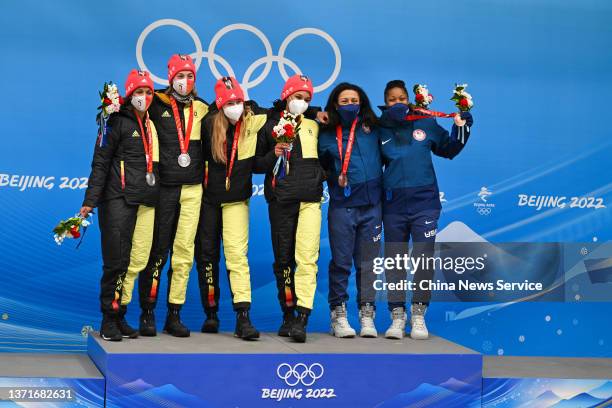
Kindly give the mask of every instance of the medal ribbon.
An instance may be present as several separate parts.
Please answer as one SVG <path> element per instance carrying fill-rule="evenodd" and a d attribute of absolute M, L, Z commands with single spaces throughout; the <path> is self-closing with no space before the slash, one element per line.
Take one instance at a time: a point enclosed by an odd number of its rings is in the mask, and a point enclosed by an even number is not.
<path fill-rule="evenodd" d="M 169 97 L 172 108 L 176 126 L 177 130 L 181 153 L 186 154 L 188 150 L 190 138 L 193 122 L 193 101 L 189 107 L 189 118 L 187 126 L 187 131 L 186 135 L 184 135 L 177 104 L 175 99 L 171 96 Z"/>
<path fill-rule="evenodd" d="M 422 115 L 408 115 L 404 118 L 408 121 L 413 121 L 421 119 L 429 118 L 434 117 L 446 118 L 450 118 L 455 117 L 456 113 L 451 114 L 435 111 L 419 108 L 415 108 L 412 110 L 419 113 Z"/>
<path fill-rule="evenodd" d="M 151 131 L 151 125 L 150 125 L 148 113 L 146 115 L 146 137 L 142 121 L 139 115 L 135 112 L 134 112 L 140 128 L 140 132 L 145 152 L 146 161 L 147 167 L 147 173 L 153 173 L 153 141 Z"/>
<path fill-rule="evenodd" d="M 345 155 L 343 160 L 342 153 L 342 129 L 341 125 L 337 125 L 336 130 L 336 136 L 338 148 L 339 155 L 342 165 L 341 175 L 346 176 L 348 169 L 352 152 L 355 136 L 355 130 L 358 120 L 356 117 L 351 126 Z"/>
<path fill-rule="evenodd" d="M 235 159 L 237 150 L 241 127 L 242 121 L 238 121 L 235 126 L 234 136 L 232 144 L 232 148 L 229 162 L 229 166 L 226 167 L 226 189 L 229 190 L 229 183 L 234 164 Z M 226 147 L 226 141 L 225 144 Z"/>

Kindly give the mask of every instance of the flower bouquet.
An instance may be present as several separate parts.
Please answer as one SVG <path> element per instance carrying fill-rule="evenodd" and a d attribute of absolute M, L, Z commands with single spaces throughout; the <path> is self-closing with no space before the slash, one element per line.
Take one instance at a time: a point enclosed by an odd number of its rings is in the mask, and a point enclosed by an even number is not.
<path fill-rule="evenodd" d="M 112 81 L 104 84 L 103 90 L 98 93 L 102 104 L 98 108 L 99 112 L 96 117 L 99 129 L 98 134 L 99 146 L 105 146 L 105 138 L 108 131 L 107 124 L 107 120 L 112 113 L 119 112 L 120 108 L 124 101 L 119 93 L 116 83 L 115 85 Z"/>
<path fill-rule="evenodd" d="M 466 84 L 456 84 L 453 93 L 451 100 L 455 101 L 455 104 L 461 112 L 469 111 L 473 107 L 473 103 L 472 96 L 465 90 L 468 85 Z"/>
<path fill-rule="evenodd" d="M 276 142 L 277 143 L 285 143 L 289 144 L 289 148 L 284 150 L 283 155 L 279 156 L 275 164 L 273 171 L 274 178 L 272 182 L 274 187 L 276 182 L 276 178 L 282 179 L 289 174 L 289 161 L 293 143 L 299 133 L 300 115 L 294 115 L 284 109 L 277 125 L 273 127 L 272 135 Z"/>
<path fill-rule="evenodd" d="M 53 237 L 57 245 L 62 245 L 63 241 L 68 238 L 73 239 L 81 238 L 82 240 L 87 229 L 91 224 L 90 218 L 93 216 L 90 214 L 85 218 L 79 214 L 78 214 L 73 217 L 60 221 L 57 226 L 53 230 L 54 235 Z"/>
<path fill-rule="evenodd" d="M 415 93 L 415 102 L 417 107 L 421 108 L 426 109 L 433 100 L 433 95 L 430 94 L 427 85 L 415 84 L 413 88 L 413 92 Z"/>

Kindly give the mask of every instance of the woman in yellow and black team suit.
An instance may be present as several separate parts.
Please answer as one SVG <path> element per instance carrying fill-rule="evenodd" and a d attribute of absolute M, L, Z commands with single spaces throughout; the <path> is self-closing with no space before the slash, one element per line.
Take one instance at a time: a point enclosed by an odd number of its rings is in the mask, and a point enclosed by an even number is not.
<path fill-rule="evenodd" d="M 302 75 L 295 75 L 288 79 L 281 94 L 281 99 L 275 102 L 275 108 L 269 113 L 266 125 L 258 134 L 256 172 L 265 173 L 265 195 L 268 205 L 275 262 L 273 266 L 278 290 L 278 297 L 283 314 L 283 320 L 278 332 L 279 336 L 290 337 L 297 342 L 305 342 L 308 317 L 313 307 L 316 284 L 321 222 L 321 203 L 323 188 L 324 172 L 319 163 L 317 150 L 318 124 L 304 116 L 313 95 L 313 88 L 311 80 Z M 287 112 L 297 116 L 298 133 L 292 144 L 277 143 L 273 133 L 282 115 Z M 275 166 L 279 156 L 283 154 L 283 150 L 287 150 L 288 165 L 286 173 L 282 166 Z"/>
<path fill-rule="evenodd" d="M 153 96 L 153 82 L 147 72 L 132 70 L 127 79 L 125 89 L 126 100 L 120 110 L 109 117 L 106 128 L 101 130 L 96 144 L 88 186 L 80 213 L 84 218 L 98 206 L 103 263 L 100 299 L 103 318 L 100 333 L 103 340 L 118 341 L 125 337 L 135 338 L 139 333 L 128 325 L 125 316 L 136 276 L 146 265 L 152 243 L 156 204 L 159 198 L 158 145 L 156 129 L 147 112 Z"/>
<path fill-rule="evenodd" d="M 211 106 L 211 110 L 205 119 L 203 130 L 203 152 L 205 163 L 204 191 L 196 249 L 196 259 L 200 276 L 199 281 L 203 304 L 209 307 L 208 311 L 215 311 L 218 306 L 218 266 L 220 258 L 220 245 L 222 240 L 234 309 L 237 314 L 235 336 L 247 340 L 258 338 L 260 334 L 251 323 L 249 316 L 251 297 L 250 271 L 247 257 L 249 226 L 249 200 L 252 194 L 252 175 L 254 166 L 258 131 L 266 124 L 266 114 L 256 114 L 244 108 L 244 92 L 234 77 L 223 77 L 215 84 L 216 105 Z M 215 316 L 208 314 L 208 320 Z"/>
<path fill-rule="evenodd" d="M 140 335 L 156 336 L 155 320 L 153 312 L 157 299 L 161 272 L 171 251 L 171 263 L 168 274 L 168 312 L 164 330 L 173 336 L 186 337 L 190 335 L 190 331 L 181 321 L 179 312 L 185 301 L 188 278 L 193 264 L 195 235 L 196 235 L 202 195 L 202 183 L 204 176 L 204 161 L 202 156 L 201 133 L 202 120 L 208 111 L 208 105 L 196 95 L 194 87 L 196 71 L 191 56 L 175 54 L 170 58 L 168 65 L 169 88 L 156 92 L 150 110 L 151 118 L 154 122 L 159 133 L 161 191 L 156 216 L 155 238 L 148 264 L 139 282 L 140 300 L 142 311 L 140 322 Z"/>

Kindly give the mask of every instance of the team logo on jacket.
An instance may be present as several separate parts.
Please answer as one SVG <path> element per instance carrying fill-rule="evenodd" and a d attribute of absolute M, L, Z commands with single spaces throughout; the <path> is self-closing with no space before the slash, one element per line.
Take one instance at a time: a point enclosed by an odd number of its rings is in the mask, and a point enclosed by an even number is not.
<path fill-rule="evenodd" d="M 420 141 L 426 140 L 425 139 L 426 137 L 426 133 L 421 129 L 417 129 L 413 131 L 412 135 L 415 140 Z"/>
<path fill-rule="evenodd" d="M 171 116 L 168 111 L 164 111 L 161 116 L 162 117 L 167 118 L 171 117 Z"/>
<path fill-rule="evenodd" d="M 139 135 L 138 131 L 134 130 L 133 135 L 132 133 L 132 137 L 140 137 L 140 133 Z"/>

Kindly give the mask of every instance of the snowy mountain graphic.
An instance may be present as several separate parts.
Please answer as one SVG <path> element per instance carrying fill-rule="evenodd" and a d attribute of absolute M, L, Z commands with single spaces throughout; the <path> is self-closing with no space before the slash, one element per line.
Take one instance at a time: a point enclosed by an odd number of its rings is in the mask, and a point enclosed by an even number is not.
<path fill-rule="evenodd" d="M 550 407 L 559 408 L 587 408 L 592 407 L 604 401 L 603 399 L 596 398 L 589 394 L 585 392 L 586 393 L 581 393 L 569 399 L 564 399 L 553 405 Z"/>
<path fill-rule="evenodd" d="M 519 408 L 547 408 L 563 399 L 552 391 L 548 390 L 537 397 L 533 400 L 527 402 L 519 406 Z"/>
<path fill-rule="evenodd" d="M 608 381 L 596 388 L 595 388 L 588 392 L 591 395 L 597 398 L 604 399 L 608 399 L 612 398 L 612 381 Z"/>
<path fill-rule="evenodd" d="M 141 379 L 134 380 L 136 381 L 123 384 L 116 388 L 123 393 L 130 393 L 134 394 L 143 392 L 154 388 L 154 386 L 148 383 Z"/>
<path fill-rule="evenodd" d="M 438 385 L 433 385 L 425 382 L 409 392 L 399 394 L 377 405 L 376 408 L 400 408 L 412 406 L 426 407 L 425 406 L 452 408 L 466 407 L 472 404 L 478 397 L 480 393 L 480 389 L 473 385 L 461 381 L 451 377 L 444 382 Z"/>
<path fill-rule="evenodd" d="M 172 384 L 166 384 L 158 387 L 154 387 L 144 381 L 139 379 L 131 383 L 125 384 L 120 387 L 122 394 L 128 389 L 141 389 L 142 391 L 132 394 L 116 397 L 110 397 L 112 403 L 107 406 L 126 407 L 134 407 L 132 408 L 159 406 L 177 408 L 182 407 L 213 408 L 213 406 L 207 402 L 196 396 L 185 393 Z"/>
<path fill-rule="evenodd" d="M 439 385 L 439 386 L 451 391 L 456 392 L 462 393 L 479 392 L 479 388 L 475 385 L 464 382 L 453 377 L 450 377 L 449 379 Z"/>
<path fill-rule="evenodd" d="M 436 238 L 436 242 L 488 242 L 487 240 L 478 234 L 474 231 L 468 226 L 462 222 L 458 221 L 454 221 L 449 223 L 446 227 L 437 233 Z"/>

